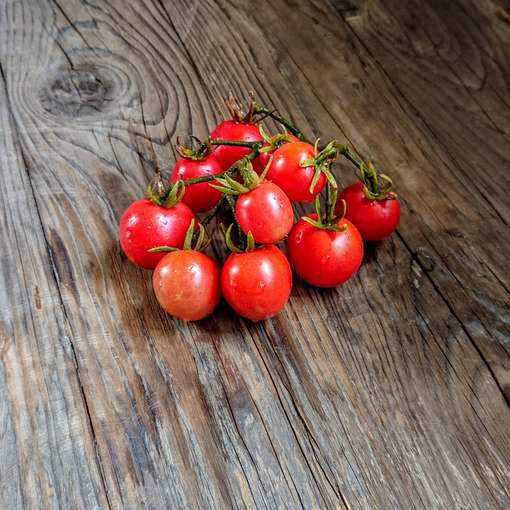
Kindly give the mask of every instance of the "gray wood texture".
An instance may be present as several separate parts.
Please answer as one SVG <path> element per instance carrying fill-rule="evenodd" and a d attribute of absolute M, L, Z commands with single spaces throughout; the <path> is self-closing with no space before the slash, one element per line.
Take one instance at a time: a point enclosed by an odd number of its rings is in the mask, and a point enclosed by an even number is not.
<path fill-rule="evenodd" d="M 510 199 L 510 3 L 497 0 L 238 0 L 112 0 L 3 0 L 0 4 L 0 240 L 0 508 L 304 509 L 505 509 L 510 507 Z M 173 166 L 175 136 L 191 132 L 204 137 L 223 116 L 223 101 L 230 92 L 243 97 L 250 91 L 294 120 L 311 135 L 343 140 L 394 177 L 404 211 L 398 232 L 380 245 L 369 245 L 360 274 L 338 289 L 317 291 L 296 279 L 289 303 L 275 319 L 253 324 L 238 318 L 223 304 L 211 318 L 191 325 L 172 320 L 159 309 L 151 291 L 150 274 L 133 267 L 120 252 L 117 239 L 118 219 L 129 203 L 140 196 L 155 167 Z M 335 169 L 343 185 L 352 180 L 352 168 L 341 162 Z M 225 251 L 219 240 L 213 247 L 220 258 Z"/>

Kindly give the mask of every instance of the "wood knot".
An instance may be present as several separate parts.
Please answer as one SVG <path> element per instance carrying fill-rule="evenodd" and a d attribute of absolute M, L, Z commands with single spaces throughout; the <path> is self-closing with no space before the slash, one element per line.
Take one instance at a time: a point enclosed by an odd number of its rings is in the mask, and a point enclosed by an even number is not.
<path fill-rule="evenodd" d="M 44 110 L 54 115 L 70 117 L 85 117 L 101 113 L 110 100 L 113 86 L 113 81 L 106 76 L 102 69 L 90 65 L 77 68 L 58 68 L 52 78 L 46 82 L 40 93 L 40 100 Z"/>
<path fill-rule="evenodd" d="M 436 265 L 436 262 L 434 258 L 426 249 L 419 247 L 415 253 L 415 257 L 421 268 L 426 271 L 429 272 L 433 271 Z"/>
<path fill-rule="evenodd" d="M 347 19 L 355 17 L 359 15 L 360 11 L 360 7 L 361 1 L 359 0 L 334 0 L 333 6 L 338 13 L 342 18 Z"/>
<path fill-rule="evenodd" d="M 446 229 L 446 233 L 451 236 L 457 238 L 464 238 L 464 235 L 460 230 L 452 228 L 453 229 Z"/>

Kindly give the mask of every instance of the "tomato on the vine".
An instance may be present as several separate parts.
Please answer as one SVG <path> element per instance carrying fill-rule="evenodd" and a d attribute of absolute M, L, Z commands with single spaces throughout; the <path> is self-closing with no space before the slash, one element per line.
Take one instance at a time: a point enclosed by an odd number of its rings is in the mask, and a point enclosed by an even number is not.
<path fill-rule="evenodd" d="M 318 227 L 311 224 L 301 218 L 291 231 L 287 241 L 288 254 L 291 265 L 294 270 L 305 282 L 318 287 L 333 287 L 347 281 L 358 269 L 361 264 L 363 256 L 363 241 L 360 234 L 354 225 L 348 220 L 344 218 L 339 219 L 335 226 L 346 227 L 344 231 L 336 231 Z M 307 216 L 317 221 L 317 214 L 311 214 Z"/>
<path fill-rule="evenodd" d="M 222 167 L 215 158 L 210 155 L 200 159 L 182 158 L 178 160 L 174 168 L 171 178 L 173 184 L 179 180 L 183 180 L 218 174 L 223 171 Z M 221 192 L 211 187 L 207 182 L 193 184 L 187 187 L 182 201 L 195 212 L 199 213 L 208 211 L 215 206 L 221 197 Z"/>
<path fill-rule="evenodd" d="M 326 176 L 321 172 L 311 194 L 310 190 L 316 170 L 314 165 L 302 166 L 303 162 L 309 160 L 313 160 L 316 156 L 316 149 L 311 145 L 304 142 L 296 142 L 294 143 L 287 143 L 283 145 L 274 152 L 272 161 L 267 175 L 267 179 L 277 184 L 287 195 L 291 201 L 306 202 L 310 202 L 314 200 L 315 196 L 321 192 L 326 182 Z"/>
<path fill-rule="evenodd" d="M 371 241 L 378 241 L 383 239 L 392 233 L 398 226 L 400 219 L 400 203 L 398 198 L 394 194 L 390 192 L 383 198 L 370 198 L 366 196 L 364 189 L 365 185 L 361 180 L 344 189 L 339 198 L 344 199 L 347 205 L 346 216 L 358 229 L 363 239 Z"/>
<path fill-rule="evenodd" d="M 253 168 L 259 175 L 263 172 L 271 157 L 277 149 L 285 143 L 291 143 L 300 142 L 301 140 L 295 136 L 289 133 L 285 134 L 286 135 L 281 134 L 267 140 L 267 139 L 260 152 L 253 162 Z M 262 128 L 260 128 L 262 135 L 263 133 Z M 282 140 L 278 140 L 279 137 Z"/>
<path fill-rule="evenodd" d="M 221 276 L 222 292 L 229 305 L 240 315 L 253 321 L 267 319 L 277 314 L 285 305 L 289 297 L 292 285 L 292 273 L 287 258 L 275 245 L 266 245 L 251 251 L 240 253 L 232 253 L 225 262 Z"/>
<path fill-rule="evenodd" d="M 188 227 L 194 218 L 192 210 L 186 205 L 180 202 L 169 208 L 153 203 L 150 199 L 141 199 L 131 204 L 123 214 L 120 221 L 119 236 L 122 249 L 130 261 L 142 268 L 153 269 L 165 254 L 161 253 L 152 253 L 147 250 L 159 246 L 165 245 L 179 248 L 183 245 Z"/>
<path fill-rule="evenodd" d="M 228 120 L 220 123 L 210 134 L 210 140 L 224 140 L 250 142 L 259 142 L 263 140 L 262 136 L 257 125 L 252 123 L 233 120 Z M 219 163 L 223 171 L 227 170 L 236 162 L 249 154 L 252 150 L 248 147 L 243 147 L 224 145 L 214 145 L 211 154 Z"/>
<path fill-rule="evenodd" d="M 289 232 L 293 224 L 294 216 L 291 203 L 286 194 L 275 184 L 270 182 L 264 181 L 253 189 L 240 195 L 236 204 L 236 215 L 240 225 L 245 234 L 251 231 L 255 241 L 262 244 L 273 244 L 282 240 Z"/>
<path fill-rule="evenodd" d="M 163 253 L 163 257 L 157 265 L 153 274 L 153 287 L 155 295 L 161 307 L 171 315 L 186 321 L 200 320 L 211 314 L 219 303 L 221 295 L 220 280 L 220 269 L 217 263 L 210 257 L 198 251 L 192 250 L 179 250 L 167 254 Z"/>

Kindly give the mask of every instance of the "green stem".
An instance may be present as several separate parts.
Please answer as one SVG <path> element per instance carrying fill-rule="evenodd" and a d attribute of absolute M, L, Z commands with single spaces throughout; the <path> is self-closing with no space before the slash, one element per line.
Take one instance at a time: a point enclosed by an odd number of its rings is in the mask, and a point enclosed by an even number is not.
<path fill-rule="evenodd" d="M 234 146 L 252 148 L 250 149 L 255 150 L 259 148 L 262 142 L 237 141 L 239 140 L 229 140 L 215 139 L 209 141 L 210 145 L 219 145 Z"/>
<path fill-rule="evenodd" d="M 362 161 L 357 158 L 349 149 L 349 148 L 345 145 L 341 147 L 340 154 L 344 156 L 346 158 L 357 167 L 361 170 Z"/>
<path fill-rule="evenodd" d="M 232 212 L 233 217 L 236 224 L 237 231 L 238 237 L 238 242 L 241 242 L 243 239 L 243 232 L 237 218 L 236 211 L 236 203 L 234 198 L 230 195 L 224 195 L 229 205 Z M 245 247 L 243 242 L 243 248 Z"/>
<path fill-rule="evenodd" d="M 266 115 L 270 117 L 282 125 L 292 134 L 301 140 L 305 142 L 310 143 L 305 136 L 302 131 L 298 128 L 288 119 L 280 115 L 277 111 L 273 110 L 261 105 L 257 105 L 255 108 L 255 113 L 261 113 Z"/>
<path fill-rule="evenodd" d="M 367 172 L 367 166 L 364 162 L 359 159 L 349 150 L 347 146 L 343 146 L 339 152 L 358 168 L 363 181 L 367 186 L 370 192 L 377 194 L 379 191 L 377 181 L 377 177 Z"/>
<path fill-rule="evenodd" d="M 326 218 L 327 223 L 329 223 L 333 220 L 334 216 L 334 209 L 332 192 L 332 188 L 330 183 L 328 181 L 327 186 L 327 195 L 326 202 L 327 220 Z"/>
<path fill-rule="evenodd" d="M 316 163 L 319 164 L 325 160 L 331 157 L 336 158 L 338 154 L 342 154 L 345 147 L 346 146 L 335 141 L 331 143 L 319 152 L 319 154 L 316 159 Z"/>
<path fill-rule="evenodd" d="M 193 178 L 182 180 L 186 186 L 199 183 L 208 182 L 215 180 L 219 177 L 224 177 L 233 171 L 231 170 L 240 162 L 236 162 L 227 170 L 221 173 L 209 175 Z M 243 144 L 242 146 L 251 147 L 253 150 L 243 159 L 252 160 L 258 155 L 261 144 L 260 142 L 252 142 L 220 141 L 223 142 L 227 142 L 232 145 Z"/>
<path fill-rule="evenodd" d="M 184 184 L 187 186 L 194 184 L 212 181 L 217 179 L 219 177 L 223 177 L 230 172 L 230 167 L 229 169 L 221 173 L 208 175 L 194 178 L 187 179 L 183 180 Z"/>

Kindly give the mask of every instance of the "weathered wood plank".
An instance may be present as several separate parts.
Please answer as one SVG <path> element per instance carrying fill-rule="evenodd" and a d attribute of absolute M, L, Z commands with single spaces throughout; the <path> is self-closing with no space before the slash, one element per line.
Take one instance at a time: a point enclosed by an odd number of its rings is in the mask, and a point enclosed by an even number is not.
<path fill-rule="evenodd" d="M 422 200 L 426 208 L 422 213 L 429 213 L 433 202 L 435 208 L 443 205 L 437 199 L 437 191 L 421 180 L 409 178 L 408 172 L 403 172 L 402 155 L 396 155 L 395 150 L 388 146 L 385 152 L 378 142 L 379 133 L 384 133 L 387 146 L 392 137 L 387 134 L 387 114 L 397 118 L 395 124 L 403 120 L 398 103 L 393 102 L 392 107 L 385 116 L 382 112 L 387 107 L 382 100 L 378 89 L 382 87 L 390 89 L 388 95 L 391 99 L 391 84 L 372 76 L 376 84 L 372 86 L 368 101 L 358 93 L 356 86 L 365 82 L 364 59 L 370 60 L 364 49 L 350 40 L 344 28 L 340 41 L 335 35 L 336 28 L 332 28 L 331 15 L 318 20 L 317 10 L 308 9 L 304 1 L 302 5 L 283 8 L 281 3 L 263 7 L 263 13 L 253 4 L 243 4 L 244 10 L 223 17 L 224 26 L 220 30 L 216 25 L 221 16 L 215 7 L 192 18 L 197 28 L 185 30 L 184 43 L 196 51 L 191 56 L 206 69 L 206 65 L 221 65 L 215 54 L 230 58 L 229 65 L 235 69 L 246 69 L 246 60 L 251 60 L 251 68 L 257 69 L 258 73 L 249 74 L 250 66 L 246 72 L 247 78 L 252 86 L 258 76 L 264 76 L 264 82 L 273 79 L 275 65 L 290 80 L 291 86 L 279 83 L 273 89 L 288 102 L 291 97 L 299 106 L 305 99 L 309 101 L 307 111 L 318 112 L 314 119 L 316 123 L 322 122 L 325 126 L 317 132 L 339 133 L 345 135 L 359 147 L 374 146 L 373 151 L 363 150 L 365 154 L 375 153 L 379 146 L 381 158 L 390 151 L 393 160 L 400 168 L 402 176 L 400 181 L 407 196 L 409 188 L 420 184 L 422 189 L 408 200 L 412 203 L 412 213 L 415 214 L 415 203 L 420 204 L 419 194 L 427 191 L 431 194 L 430 201 Z M 492 281 L 479 290 L 489 304 L 483 312 L 482 318 L 489 324 L 496 322 L 494 329 L 499 335 L 500 344 L 492 345 L 493 339 L 484 332 L 473 335 L 473 328 L 468 332 L 464 323 L 458 325 L 469 335 L 464 341 L 476 341 L 476 350 L 484 346 L 485 359 L 489 362 L 489 374 L 495 374 L 501 390 L 508 381 L 508 355 L 505 348 L 505 340 L 508 336 L 508 313 L 506 289 L 500 285 L 499 279 L 489 272 Z M 458 318 L 458 309 L 463 310 L 461 320 L 468 316 L 473 306 L 473 300 L 469 299 L 466 311 L 465 291 L 459 283 L 454 272 L 448 267 L 437 270 L 433 283 L 439 294 L 438 298 L 444 300 L 444 288 L 449 289 L 455 308 L 446 300 L 446 307 Z M 405 246 L 410 248 L 418 263 L 414 268 L 420 276 L 417 282 L 435 268 L 428 263 L 436 264 L 429 248 L 436 247 L 424 236 L 415 236 L 411 242 L 408 235 L 403 238 Z M 237 51 L 231 49 L 228 43 L 218 48 L 218 42 L 211 37 L 209 51 L 204 51 L 204 39 L 197 40 L 193 38 L 193 33 L 212 34 L 223 30 L 228 32 L 230 26 L 236 27 L 230 29 L 229 35 L 234 47 L 243 46 L 241 37 L 236 37 L 236 32 L 242 33 L 244 39 L 248 39 L 247 47 Z M 435 235 L 438 227 L 449 235 L 442 245 L 444 257 L 451 257 L 456 250 L 448 239 L 451 235 L 446 227 L 432 223 Z M 408 126 L 404 122 L 393 142 L 396 148 L 404 145 L 402 153 L 407 156 L 411 151 L 402 142 L 408 132 Z M 456 217 L 458 221 L 460 211 L 473 209 L 472 204 L 473 198 L 468 196 L 465 202 L 457 205 Z M 348 58 L 352 45 L 362 63 L 353 68 Z M 381 120 L 372 119 L 370 123 L 366 122 L 366 112 L 379 112 Z M 364 135 L 369 137 L 369 141 L 360 140 L 358 128 L 353 125 L 366 127 Z M 478 239 L 468 239 L 467 244 L 471 251 L 477 247 Z M 472 264 L 478 271 L 474 273 L 480 281 L 480 264 L 476 257 Z M 408 163 L 412 168 L 425 161 L 419 153 L 419 159 Z M 349 92 L 338 98 L 337 88 L 341 89 L 350 88 Z M 459 221 L 464 229 L 474 230 L 469 222 Z M 464 268 L 466 262 L 457 257 L 457 268 Z M 331 44 L 324 45 L 324 29 L 331 40 Z M 476 197 L 482 212 L 486 209 L 484 201 Z M 437 315 L 430 303 L 428 307 L 431 318 Z M 422 137 L 417 135 L 415 143 L 415 147 L 419 147 Z M 327 116 L 338 114 L 333 125 Z M 181 20 L 183 27 L 187 27 L 189 22 L 184 16 Z M 492 234 L 497 233 L 501 225 L 494 225 Z M 310 98 L 310 86 L 318 98 Z M 289 22 L 295 31 L 285 30 Z M 328 65 L 332 57 L 338 65 Z M 447 180 L 445 189 L 454 188 Z M 409 222 L 408 229 L 420 222 Z M 272 7 L 276 12 L 264 16 Z M 502 437 L 504 444 L 508 445 L 508 437 Z M 265 84 L 257 92 L 264 94 Z M 468 285 L 476 279 L 472 277 L 466 281 Z M 444 210 L 445 218 L 449 217 L 450 211 Z M 296 114 L 295 106 L 287 109 Z M 487 242 L 484 238 L 485 244 L 479 244 L 487 249 Z M 470 276 L 471 266 L 465 273 Z M 491 240 L 495 248 L 499 243 Z M 471 373 L 476 376 L 478 367 Z M 293 37 L 296 31 L 301 37 Z M 441 174 L 437 179 L 445 181 Z M 182 5 L 180 10 L 176 9 L 175 13 L 182 12 Z M 446 206 L 451 210 L 451 206 L 447 201 Z M 483 264 L 481 268 L 486 273 L 486 268 Z M 438 286 L 437 281 L 442 282 L 442 287 Z M 226 4 L 223 13 L 228 12 Z M 265 45 L 274 51 L 267 51 Z M 324 111 L 324 104 L 329 111 Z M 320 56 L 326 54 L 328 59 Z M 476 327 L 471 320 L 470 325 Z M 332 100 L 333 104 L 325 103 Z M 357 123 L 351 120 L 357 118 Z M 347 122 L 348 130 L 344 127 Z M 347 71 L 344 66 L 349 65 Z M 495 314 L 494 307 L 498 310 Z"/>
<path fill-rule="evenodd" d="M 0 235 L 2 245 L 0 286 L 0 509 L 31 508 L 108 508 L 100 464 L 95 451 L 94 432 L 91 427 L 86 398 L 82 391 L 74 346 L 73 332 L 61 303 L 62 298 L 54 270 L 53 257 L 42 229 L 38 200 L 30 179 L 31 166 L 37 164 L 23 151 L 10 110 L 10 100 L 6 94 L 3 67 L 0 63 L 0 192 L 1 196 Z"/>
<path fill-rule="evenodd" d="M 431 275 L 489 363 L 503 391 L 510 391 L 510 339 L 509 316 L 510 289 L 507 268 L 508 246 L 500 241 L 509 238 L 510 203 L 506 192 L 510 179 L 507 169 L 510 164 L 508 128 L 510 117 L 509 96 L 510 63 L 509 56 L 510 28 L 498 15 L 500 7 L 496 1 L 429 2 L 357 2 L 358 6 L 345 17 L 347 22 L 376 65 L 392 84 L 395 94 L 418 128 L 432 142 L 426 153 L 437 152 L 442 162 L 432 161 L 441 171 L 434 174 L 434 192 L 449 195 L 444 199 L 452 202 L 437 223 L 446 224 L 444 232 L 424 232 L 428 243 L 446 268 L 447 278 L 440 273 Z M 438 200 L 431 196 L 428 200 L 437 207 Z M 500 343 L 500 348 L 495 348 L 493 339 Z M 463 194 L 463 201 L 457 200 L 457 194 Z M 444 179 L 449 173 L 453 179 Z"/>
<path fill-rule="evenodd" d="M 491 372 L 500 363 L 499 385 L 506 370 L 503 338 L 507 335 L 505 293 L 495 283 L 506 251 L 488 233 L 508 234 L 486 200 L 458 188 L 457 167 L 399 101 L 397 91 L 333 8 L 308 4 L 238 2 L 235 10 L 228 2 L 76 2 L 57 3 L 7 2 L 0 51 L 13 119 L 30 172 L 19 188 L 32 187 L 54 266 L 62 306 L 54 305 L 67 320 L 76 363 L 69 377 L 79 374 L 97 443 L 97 461 L 103 471 L 111 507 L 196 508 L 459 508 L 503 508 L 509 504 L 510 414 Z M 297 282 L 288 308 L 275 320 L 253 325 L 235 318 L 225 306 L 211 319 L 191 325 L 174 322 L 157 309 L 147 274 L 135 269 L 120 255 L 116 239 L 117 221 L 124 207 L 140 193 L 153 165 L 174 161 L 169 141 L 179 132 L 203 135 L 214 123 L 227 89 L 243 94 L 251 90 L 317 133 L 348 137 L 363 154 L 378 155 L 378 162 L 398 176 L 406 213 L 399 235 L 371 250 L 359 276 L 338 290 L 316 291 Z M 27 506 L 52 506 L 51 496 L 34 490 L 17 477 L 9 485 L 12 495 L 23 485 L 32 499 Z M 478 324 L 466 322 L 472 289 L 477 288 L 484 306 Z M 4 438 L 6 451 L 27 454 L 27 448 Z M 49 272 L 29 267 L 25 278 L 34 279 Z M 482 218 L 489 229 L 480 234 L 472 221 Z M 485 262 L 492 270 L 485 283 L 479 274 Z M 501 333 L 493 345 L 485 327 Z M 464 239 L 444 233 L 456 227 Z M 466 263 L 456 251 L 473 254 Z M 19 399 L 11 395 L 5 404 L 15 406 Z M 12 187 L 11 172 L 1 175 Z M 438 198 L 437 183 L 446 191 Z M 78 499 L 73 507 L 88 506 Z M 90 439 L 88 458 L 94 458 Z M 463 272 L 474 271 L 471 281 Z M 408 168 L 423 170 L 409 175 Z"/>

